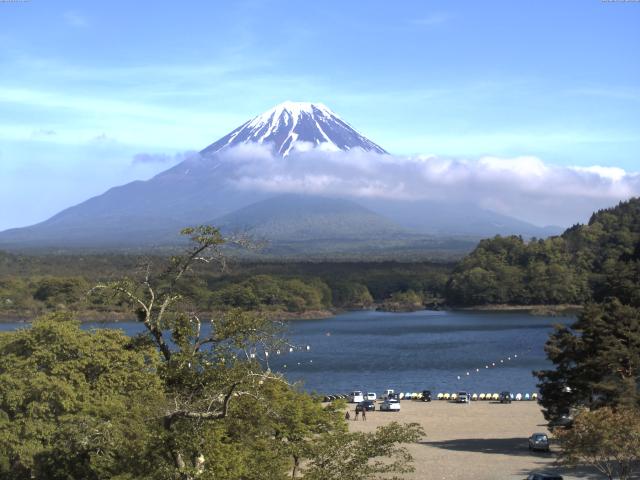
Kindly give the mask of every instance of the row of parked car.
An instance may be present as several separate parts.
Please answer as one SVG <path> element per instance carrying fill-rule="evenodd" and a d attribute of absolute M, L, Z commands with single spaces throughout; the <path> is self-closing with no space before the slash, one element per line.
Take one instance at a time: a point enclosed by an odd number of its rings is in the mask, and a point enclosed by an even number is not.
<path fill-rule="evenodd" d="M 400 411 L 400 400 L 407 399 L 431 402 L 433 398 L 431 390 L 426 390 L 416 393 L 410 393 L 396 392 L 392 389 L 388 389 L 380 398 L 373 392 L 354 391 L 346 395 L 328 395 L 323 400 L 328 402 L 338 399 L 345 399 L 350 403 L 361 405 L 360 408 L 368 411 L 375 410 L 376 400 L 380 399 L 382 402 L 378 409 L 384 411 Z M 438 393 L 435 398 L 439 400 L 444 400 L 453 401 L 457 403 L 467 403 L 478 400 L 493 400 L 502 403 L 510 403 L 514 400 L 518 401 L 521 400 L 538 399 L 535 393 L 530 397 L 527 393 L 526 398 L 520 394 L 515 395 L 505 390 L 499 394 L 471 394 L 462 390 L 460 392 L 449 394 Z"/>
<path fill-rule="evenodd" d="M 406 399 L 411 400 L 417 400 L 429 403 L 432 399 L 452 401 L 460 403 L 466 403 L 470 401 L 479 401 L 490 400 L 497 401 L 501 403 L 511 403 L 512 401 L 531 400 L 537 400 L 539 396 L 535 393 L 529 395 L 515 394 L 505 391 L 499 393 L 480 394 L 464 392 L 450 393 L 439 393 L 435 397 L 430 390 L 424 390 L 421 392 L 406 393 L 402 392 L 396 393 L 393 389 L 389 389 L 379 398 L 382 400 L 393 399 L 402 400 Z M 339 399 L 345 399 L 351 403 L 359 403 L 366 400 L 374 402 L 379 399 L 376 393 L 370 392 L 354 391 L 349 394 L 330 395 L 324 396 L 324 401 L 328 402 Z"/>
<path fill-rule="evenodd" d="M 376 408 L 376 402 L 378 399 L 377 393 L 371 392 L 354 391 L 345 397 L 349 403 L 356 403 L 356 411 L 374 411 Z M 378 407 L 378 411 L 400 411 L 400 398 L 391 390 L 387 390 L 381 398 L 382 402 Z"/>

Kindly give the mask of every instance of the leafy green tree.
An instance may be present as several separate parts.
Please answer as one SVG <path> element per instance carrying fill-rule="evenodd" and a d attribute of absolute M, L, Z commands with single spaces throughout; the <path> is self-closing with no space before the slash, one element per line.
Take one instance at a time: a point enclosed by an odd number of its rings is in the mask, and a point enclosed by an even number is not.
<path fill-rule="evenodd" d="M 401 425 L 395 421 L 387 425 L 379 427 L 375 432 L 369 433 L 356 432 L 352 433 L 329 433 L 324 435 L 318 443 L 312 456 L 309 465 L 305 470 L 304 478 L 310 480 L 354 480 L 383 478 L 387 479 L 398 478 L 395 474 L 409 473 L 414 471 L 411 455 L 403 444 L 417 442 L 424 434 L 423 429 L 416 423 Z"/>
<path fill-rule="evenodd" d="M 527 242 L 520 237 L 496 237 L 481 241 L 471 254 L 466 257 L 457 265 L 447 283 L 446 296 L 450 303 L 464 305 L 501 303 L 531 305 L 536 304 L 580 304 L 589 301 L 602 301 L 613 293 L 627 303 L 618 290 L 624 290 L 624 296 L 637 304 L 640 300 L 640 268 L 637 254 L 640 242 L 640 198 L 634 198 L 613 208 L 599 211 L 593 214 L 587 225 L 576 225 L 566 230 L 562 235 L 539 240 L 533 239 Z"/>
<path fill-rule="evenodd" d="M 267 353 L 283 346 L 278 325 L 253 312 L 229 310 L 207 321 L 201 320 L 183 285 L 191 281 L 196 263 L 226 265 L 222 246 L 226 241 L 215 228 L 204 226 L 182 230 L 194 243 L 185 255 L 173 257 L 169 265 L 159 268 L 147 263 L 140 278 L 98 285 L 94 290 L 130 303 L 160 353 L 160 362 L 157 371 L 163 386 L 166 405 L 161 415 L 155 414 L 162 431 L 152 442 L 152 448 L 163 460 L 155 463 L 155 478 L 196 479 L 276 479 L 299 475 L 302 463 L 314 461 L 323 444 L 345 435 L 345 421 L 335 408 L 323 409 L 320 403 L 293 389 L 282 376 L 269 370 Z M 399 455 L 402 451 L 395 448 L 399 441 L 406 441 L 415 437 L 415 428 L 398 427 L 375 449 L 364 449 L 357 459 L 388 454 Z M 321 301 L 321 297 L 309 292 L 306 285 L 297 283 L 289 286 L 309 302 Z"/>
<path fill-rule="evenodd" d="M 42 301 L 49 307 L 62 305 L 65 306 L 72 306 L 78 303 L 84 299 L 88 286 L 84 279 L 76 277 L 46 277 L 37 281 L 34 286 L 35 290 L 33 294 L 34 299 Z"/>
<path fill-rule="evenodd" d="M 144 477 L 153 461 L 154 453 L 146 448 L 148 442 L 157 432 L 153 418 L 163 413 L 164 397 L 161 383 L 155 372 L 159 365 L 157 350 L 150 343 L 136 341 L 115 330 L 84 331 L 66 314 L 48 315 L 35 321 L 31 328 L 0 334 L 0 479 L 100 479 Z"/>
<path fill-rule="evenodd" d="M 23 314 L 21 315 L 29 314 L 34 315 L 39 309 L 39 302 L 33 298 L 32 290 L 29 285 L 29 282 L 24 279 L 14 277 L 0 278 L 0 312 Z"/>
<path fill-rule="evenodd" d="M 561 447 L 560 461 L 566 465 L 575 466 L 584 465 L 593 466 L 610 480 L 616 479 L 625 480 L 634 478 L 640 467 L 640 412 L 637 408 L 615 410 L 607 407 L 592 411 L 584 411 L 577 415 L 573 424 L 572 428 L 555 432 Z"/>
<path fill-rule="evenodd" d="M 412 311 L 424 308 L 424 302 L 425 300 L 423 296 L 413 290 L 407 290 L 409 291 L 394 292 L 389 298 L 385 300 L 379 308 L 386 311 Z"/>
<path fill-rule="evenodd" d="M 360 283 L 349 281 L 342 281 L 335 284 L 332 289 L 332 298 L 333 296 L 335 306 L 342 308 L 367 308 L 373 305 L 374 301 L 367 287 Z"/>
<path fill-rule="evenodd" d="M 213 300 L 212 305 L 218 309 L 237 308 L 248 310 L 252 310 L 302 312 L 310 310 L 318 310 L 331 307 L 331 292 L 327 285 L 319 279 L 279 278 L 268 275 L 256 275 L 238 283 L 233 283 L 212 294 Z"/>

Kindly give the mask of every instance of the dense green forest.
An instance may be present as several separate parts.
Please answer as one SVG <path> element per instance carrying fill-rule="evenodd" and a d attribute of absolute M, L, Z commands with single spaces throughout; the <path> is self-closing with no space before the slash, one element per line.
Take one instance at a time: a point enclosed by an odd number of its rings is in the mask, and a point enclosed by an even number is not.
<path fill-rule="evenodd" d="M 576 225 L 566 230 L 562 235 L 545 239 L 526 241 L 520 237 L 497 237 L 481 241 L 475 250 L 456 266 L 447 285 L 445 295 L 448 302 L 454 305 L 510 304 L 526 305 L 543 304 L 580 304 L 592 300 L 600 300 L 618 290 L 625 291 L 625 295 L 640 295 L 639 288 L 627 288 L 629 283 L 637 282 L 637 267 L 625 260 L 640 248 L 640 199 L 636 198 L 593 214 L 587 225 Z"/>
<path fill-rule="evenodd" d="M 198 266 L 198 278 L 189 285 L 190 296 L 200 310 L 209 312 L 234 308 L 292 315 L 322 315 L 336 310 L 379 307 L 388 310 L 416 309 L 426 305 L 470 306 L 502 304 L 519 305 L 580 305 L 588 301 L 602 299 L 613 291 L 626 295 L 640 296 L 640 289 L 628 287 L 637 283 L 637 268 L 625 260 L 640 248 L 640 199 L 632 199 L 615 207 L 594 213 L 587 225 L 575 225 L 559 236 L 528 240 L 514 236 L 482 240 L 473 252 L 455 264 L 450 261 L 401 262 L 397 261 L 253 261 L 239 260 L 230 263 L 223 272 L 209 266 Z M 98 298 L 88 299 L 86 293 L 95 283 L 140 273 L 140 266 L 148 262 L 161 263 L 166 257 L 139 257 L 132 255 L 19 255 L 0 252 L 0 316 L 5 318 L 30 317 L 61 309 L 79 312 L 81 317 L 100 318 L 129 315 L 123 306 Z"/>
<path fill-rule="evenodd" d="M 329 310 L 369 308 L 389 301 L 408 298 L 416 308 L 442 296 L 453 265 L 445 262 L 266 262 L 252 263 L 239 261 L 228 264 L 225 273 L 209 266 L 197 266 L 198 277 L 188 285 L 190 295 L 200 310 L 209 311 L 237 308 L 295 315 L 309 312 L 316 315 Z M 128 310 L 121 305 L 98 298 L 88 299 L 86 293 L 94 284 L 128 275 L 135 276 L 144 262 L 162 263 L 162 257 L 140 258 L 125 255 L 23 256 L 0 253 L 0 315 L 6 318 L 33 316 L 51 311 L 64 309 L 79 312 L 81 317 L 97 318 L 128 315 Z"/>

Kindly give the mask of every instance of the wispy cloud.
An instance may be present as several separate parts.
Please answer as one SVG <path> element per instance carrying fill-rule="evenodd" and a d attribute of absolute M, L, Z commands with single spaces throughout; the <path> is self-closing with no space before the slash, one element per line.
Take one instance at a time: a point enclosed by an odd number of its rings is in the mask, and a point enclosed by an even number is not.
<path fill-rule="evenodd" d="M 63 18 L 67 24 L 73 27 L 78 28 L 85 28 L 89 26 L 89 22 L 86 16 L 76 11 L 67 11 L 63 14 Z"/>
<path fill-rule="evenodd" d="M 39 129 L 34 129 L 31 134 L 32 138 L 44 137 L 48 137 L 56 135 L 57 132 L 55 130 L 47 128 L 37 128 Z"/>
<path fill-rule="evenodd" d="M 408 23 L 419 26 L 430 27 L 443 24 L 450 19 L 450 15 L 445 13 L 433 13 L 426 16 L 412 19 Z"/>
<path fill-rule="evenodd" d="M 117 141 L 114 137 L 110 136 L 103 132 L 95 136 L 90 139 L 91 142 L 102 143 L 102 144 L 107 143 L 112 143 Z"/>
<path fill-rule="evenodd" d="M 0 123 L 6 123 L 9 128 L 0 130 L 0 138 L 6 141 L 23 141 L 34 136 L 32 132 L 39 130 L 30 125 L 21 126 L 9 118 L 10 108 L 33 112 L 32 116 L 56 123 L 59 135 L 46 137 L 51 141 L 62 144 L 83 144 L 90 140 L 105 140 L 106 132 L 113 138 L 130 145 L 171 148 L 184 148 L 206 144 L 247 120 L 245 115 L 205 110 L 206 107 L 183 108 L 152 101 L 137 100 L 126 95 L 85 95 L 68 92 L 30 88 L 4 87 L 0 85 L 0 104 L 4 104 L 7 118 L 3 120 L 0 114 Z"/>
<path fill-rule="evenodd" d="M 150 164 L 173 165 L 192 157 L 196 156 L 198 152 L 192 151 L 187 151 L 189 152 L 177 153 L 173 155 L 158 153 L 159 154 L 147 153 L 141 153 L 135 154 L 132 160 L 132 164 Z"/>
<path fill-rule="evenodd" d="M 568 92 L 571 95 L 590 97 L 597 97 L 609 99 L 613 99 L 627 101 L 640 101 L 640 90 L 636 88 L 629 88 L 617 86 L 611 86 L 611 88 L 595 88 L 591 87 L 577 88 L 573 89 Z"/>

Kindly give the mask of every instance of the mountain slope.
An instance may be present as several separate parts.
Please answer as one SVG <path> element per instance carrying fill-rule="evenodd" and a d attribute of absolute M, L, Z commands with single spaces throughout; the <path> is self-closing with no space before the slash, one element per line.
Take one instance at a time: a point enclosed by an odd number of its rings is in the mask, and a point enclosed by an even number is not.
<path fill-rule="evenodd" d="M 374 198 L 361 200 L 362 205 L 379 214 L 391 219 L 399 225 L 417 233 L 433 235 L 484 237 L 495 235 L 521 235 L 525 237 L 545 237 L 562 233 L 562 228 L 554 226 L 540 227 L 518 219 L 482 208 L 474 204 L 458 202 L 453 196 L 449 202 L 426 200 L 402 201 Z"/>
<path fill-rule="evenodd" d="M 258 202 L 216 219 L 212 223 L 225 231 L 242 231 L 254 236 L 273 241 L 345 240 L 397 237 L 409 233 L 394 223 L 350 200 L 312 196 L 286 194 Z"/>

